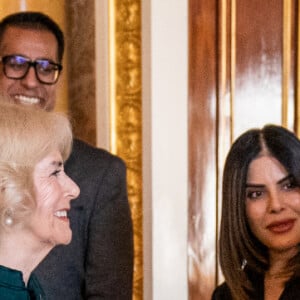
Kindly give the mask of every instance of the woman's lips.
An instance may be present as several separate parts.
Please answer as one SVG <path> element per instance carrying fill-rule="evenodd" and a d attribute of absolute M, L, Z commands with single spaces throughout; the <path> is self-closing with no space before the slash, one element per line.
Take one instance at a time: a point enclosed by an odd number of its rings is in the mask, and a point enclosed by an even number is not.
<path fill-rule="evenodd" d="M 57 217 L 62 221 L 69 222 L 68 213 L 69 209 L 64 209 L 57 211 L 53 214 Z"/>
<path fill-rule="evenodd" d="M 293 228 L 295 221 L 294 219 L 289 219 L 291 220 L 286 220 L 275 222 L 273 222 L 269 225 L 267 227 L 270 231 L 277 234 L 281 234 L 289 231 Z"/>

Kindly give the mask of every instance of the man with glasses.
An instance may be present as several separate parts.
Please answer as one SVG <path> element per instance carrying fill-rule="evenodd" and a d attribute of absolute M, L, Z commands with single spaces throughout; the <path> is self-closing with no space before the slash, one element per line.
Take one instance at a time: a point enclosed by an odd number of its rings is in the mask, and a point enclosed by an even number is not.
<path fill-rule="evenodd" d="M 59 78 L 60 72 L 62 69 L 62 65 L 54 62 L 48 59 L 38 59 L 32 62 L 29 58 L 19 55 L 8 55 L 0 58 L 3 65 L 3 71 L 6 77 L 10 79 L 22 79 L 26 77 L 30 67 L 34 67 L 36 76 L 39 81 L 44 84 L 55 84 Z"/>
<path fill-rule="evenodd" d="M 72 153 L 65 166 L 66 172 L 80 187 L 81 193 L 78 199 L 74 200 L 70 214 L 71 224 L 73 235 L 71 244 L 67 246 L 56 247 L 39 266 L 35 271 L 49 300 L 104 299 L 132 299 L 133 245 L 132 226 L 126 188 L 126 170 L 123 161 L 119 158 L 110 154 L 104 150 L 94 148 L 81 141 L 75 139 Z M 53 110 L 55 106 L 56 92 L 60 73 L 62 69 L 61 65 L 64 49 L 64 37 L 59 27 L 46 15 L 33 12 L 24 12 L 7 16 L 0 23 L 0 92 L 9 95 L 11 100 L 18 104 L 36 106 L 47 111 Z"/>

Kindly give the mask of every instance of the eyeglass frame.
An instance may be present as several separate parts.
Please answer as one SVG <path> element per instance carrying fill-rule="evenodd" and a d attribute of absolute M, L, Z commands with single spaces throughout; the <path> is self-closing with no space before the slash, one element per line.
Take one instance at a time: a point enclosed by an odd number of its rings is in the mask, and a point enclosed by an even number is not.
<path fill-rule="evenodd" d="M 39 82 L 43 84 L 51 85 L 56 84 L 58 80 L 63 67 L 61 64 L 53 62 L 52 60 L 48 59 L 40 59 L 32 60 L 22 55 L 17 54 L 14 54 L 10 55 L 0 56 L 0 62 L 2 63 L 3 67 L 3 72 L 6 77 L 10 79 L 20 80 L 25 78 L 26 77 L 28 73 L 30 68 L 33 67 L 35 72 L 35 75 Z M 7 75 L 6 68 L 6 60 L 13 57 L 19 57 L 25 60 L 26 62 L 28 67 L 24 74 L 20 77 L 12 77 Z M 55 71 L 58 71 L 57 76 L 53 82 L 46 82 L 40 79 L 37 67 L 40 64 L 38 63 L 43 61 L 46 62 L 56 67 Z"/>

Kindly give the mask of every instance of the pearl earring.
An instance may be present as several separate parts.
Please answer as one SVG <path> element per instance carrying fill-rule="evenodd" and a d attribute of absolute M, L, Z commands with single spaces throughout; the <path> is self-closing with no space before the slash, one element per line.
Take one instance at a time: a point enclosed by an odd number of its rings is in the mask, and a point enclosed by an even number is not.
<path fill-rule="evenodd" d="M 5 219 L 5 223 L 7 226 L 11 226 L 13 223 L 13 219 L 10 217 L 6 217 Z"/>

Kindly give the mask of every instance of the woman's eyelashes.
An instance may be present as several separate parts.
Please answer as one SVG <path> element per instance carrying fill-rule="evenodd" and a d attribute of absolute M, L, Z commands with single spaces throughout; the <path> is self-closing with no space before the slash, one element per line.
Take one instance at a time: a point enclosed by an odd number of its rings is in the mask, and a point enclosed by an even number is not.
<path fill-rule="evenodd" d="M 246 198 L 252 200 L 258 199 L 262 197 L 264 192 L 263 190 L 246 190 Z"/>
<path fill-rule="evenodd" d="M 246 190 L 246 198 L 252 200 L 254 200 L 262 198 L 268 192 L 268 188 L 261 185 L 254 186 L 252 185 L 247 185 Z M 281 192 L 279 191 L 285 192 L 294 191 L 295 189 L 299 189 L 299 185 L 296 182 L 295 178 L 291 175 L 283 180 L 281 180 L 276 184 L 277 186 L 277 192 Z"/>
<path fill-rule="evenodd" d="M 62 169 L 56 169 L 55 171 L 51 173 L 51 176 L 55 176 L 56 177 L 61 173 Z"/>
<path fill-rule="evenodd" d="M 299 187 L 299 186 L 296 182 L 295 178 L 292 176 L 290 176 L 286 181 L 282 182 L 282 188 L 286 190 L 291 190 Z"/>
<path fill-rule="evenodd" d="M 54 171 L 52 172 L 51 172 L 50 176 L 54 176 L 56 177 L 64 170 L 64 166 L 62 162 L 60 161 L 56 162 L 54 162 L 51 164 L 52 166 L 51 168 L 53 169 L 54 167 Z"/>

